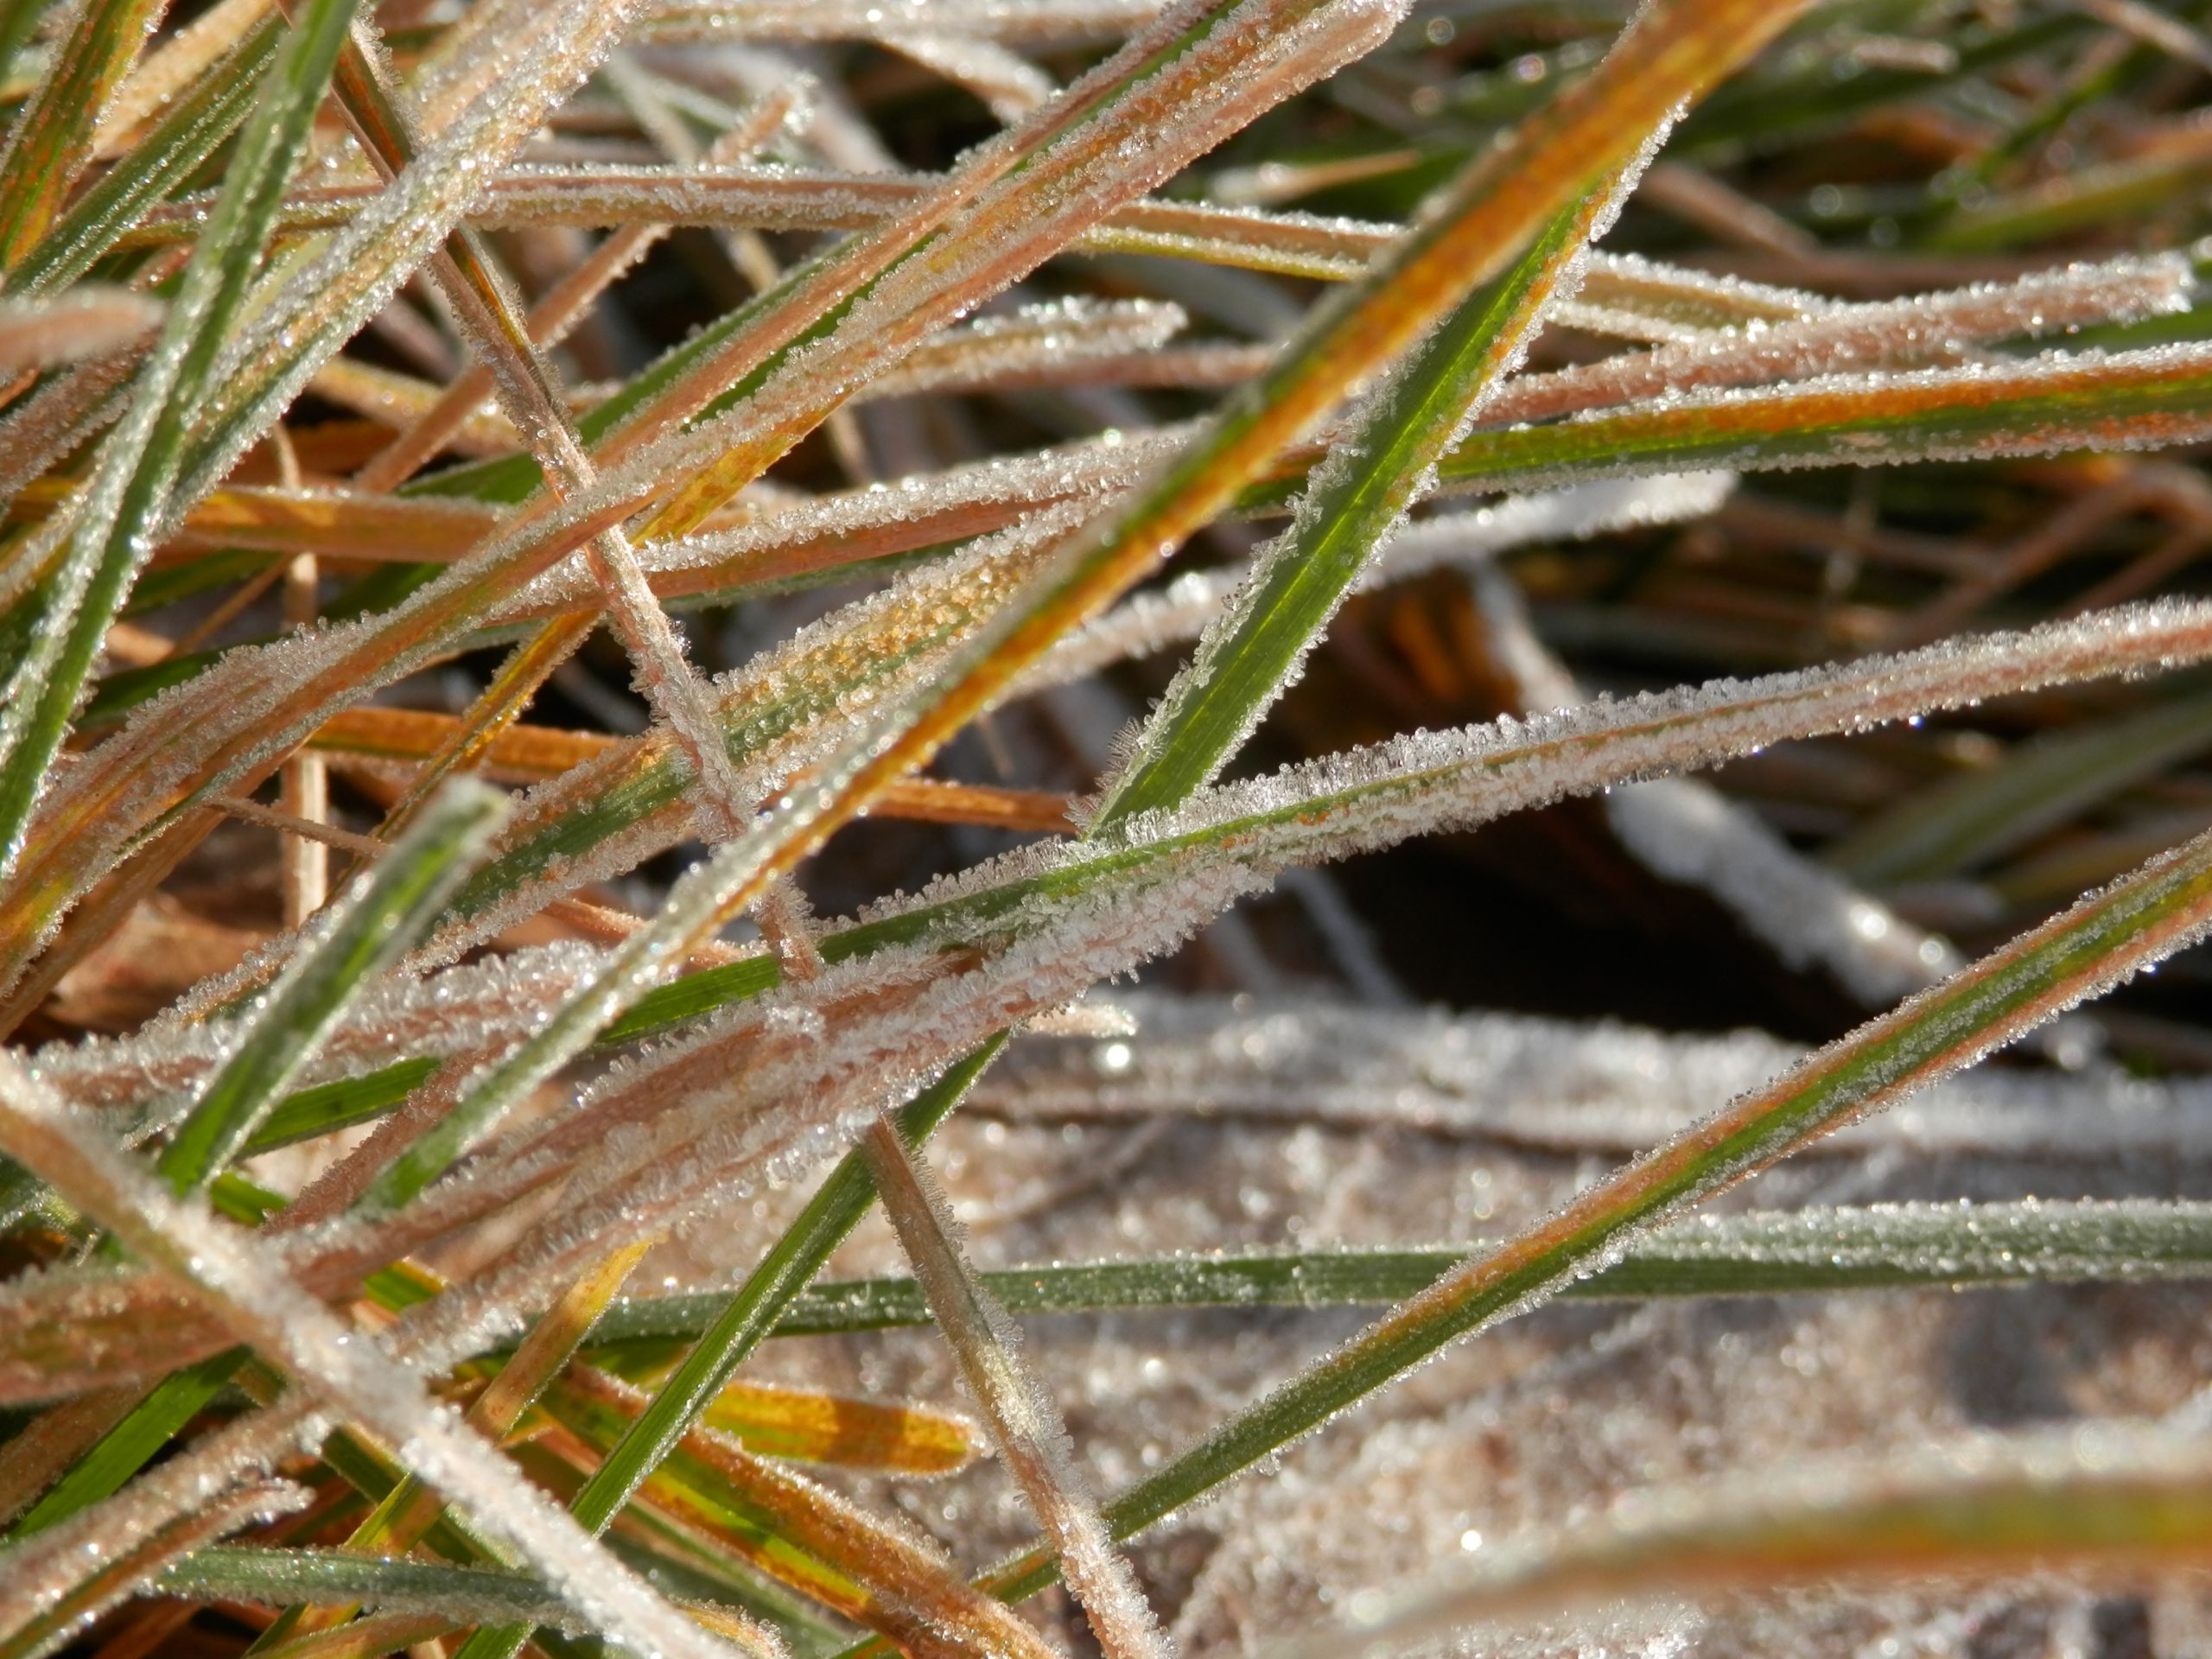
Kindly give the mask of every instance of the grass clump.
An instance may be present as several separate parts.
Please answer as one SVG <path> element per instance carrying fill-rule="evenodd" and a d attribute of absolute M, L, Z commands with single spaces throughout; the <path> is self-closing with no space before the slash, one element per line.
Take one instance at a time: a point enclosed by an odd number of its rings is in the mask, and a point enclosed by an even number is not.
<path fill-rule="evenodd" d="M 1895 0 L 1019 0 L 897 5 L 676 0 L 22 0 L 0 27 L 0 1656 L 700 1655 L 1733 1651 L 2190 1652 L 2212 1516 L 2201 1341 L 2212 801 L 2205 783 L 2212 381 L 2199 224 L 2212 50 L 2199 9 Z"/>

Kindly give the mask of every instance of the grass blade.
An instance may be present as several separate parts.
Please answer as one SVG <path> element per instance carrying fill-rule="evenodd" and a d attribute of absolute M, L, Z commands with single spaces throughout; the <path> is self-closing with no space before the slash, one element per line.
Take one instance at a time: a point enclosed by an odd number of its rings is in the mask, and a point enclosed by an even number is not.
<path fill-rule="evenodd" d="M 13 373 L 111 353 L 139 340 L 158 321 L 161 313 L 158 303 L 127 289 L 87 286 L 47 303 L 0 301 L 0 373 Z"/>
<path fill-rule="evenodd" d="M 2191 1203 L 2091 1201 L 1974 1205 L 1907 1205 L 1699 1217 L 1653 1230 L 1630 1244 L 1614 1264 L 1561 1287 L 1562 1299 L 1793 1294 L 1850 1290 L 2200 1278 L 2212 1272 L 2212 1206 Z M 1321 1307 L 1396 1303 L 1419 1294 L 1468 1258 L 1465 1246 L 1420 1249 L 1328 1249 L 1028 1266 L 982 1272 L 981 1281 L 1010 1313 L 1050 1314 L 1199 1307 Z M 930 1324 L 929 1305 L 914 1280 L 887 1278 L 816 1283 L 791 1301 L 771 1333 L 776 1337 L 839 1334 Z M 595 1329 L 594 1342 L 610 1345 L 696 1338 L 723 1304 L 718 1292 L 629 1297 Z"/>
<path fill-rule="evenodd" d="M 352 896 L 334 908 L 251 1016 L 232 1058 L 209 1081 L 160 1157 L 160 1172 L 180 1195 L 204 1185 L 229 1162 L 276 1103 L 282 1090 L 313 1055 L 351 997 L 410 949 L 470 868 L 504 815 L 504 798 L 474 785 L 454 787 L 442 795 L 416 828 L 363 878 Z"/>
<path fill-rule="evenodd" d="M 1842 377 L 1768 391 L 1688 397 L 1672 407 L 1578 416 L 1553 425 L 1476 433 L 1462 442 L 1440 468 L 1447 485 L 1471 490 L 1520 490 L 1725 465 L 1737 470 L 1976 460 L 2089 448 L 2135 449 L 2194 442 L 2205 431 L 2212 349 L 2177 346 L 2129 353 L 2053 353 L 2030 364 L 1876 377 Z"/>
<path fill-rule="evenodd" d="M 865 1132 L 861 1147 L 874 1185 L 973 1396 L 982 1404 L 1002 1458 L 1064 1565 L 1064 1576 L 1108 1659 L 1144 1659 L 1169 1651 L 1127 1560 L 1113 1548 L 1087 1483 L 1074 1463 L 1072 1443 L 1058 1408 L 1019 1356 L 1019 1333 L 969 1263 L 949 1203 L 887 1119 L 880 1119 Z"/>
<path fill-rule="evenodd" d="M 562 1598 L 543 1581 L 523 1573 L 493 1568 L 362 1554 L 347 1550 L 223 1545 L 200 1550 L 167 1568 L 155 1584 L 160 1592 L 181 1597 L 281 1608 L 302 1603 L 361 1605 L 384 1611 L 441 1614 L 461 1624 L 524 1613 L 557 1630 L 584 1630 Z"/>

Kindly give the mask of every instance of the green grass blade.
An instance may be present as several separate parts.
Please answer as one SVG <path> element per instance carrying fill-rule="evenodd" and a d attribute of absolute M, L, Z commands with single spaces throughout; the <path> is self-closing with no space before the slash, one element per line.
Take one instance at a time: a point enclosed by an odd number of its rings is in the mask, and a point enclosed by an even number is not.
<path fill-rule="evenodd" d="M 2103 800 L 2212 747 L 2212 690 L 2201 690 L 2115 720 L 2098 722 L 2022 746 L 1991 766 L 1905 797 L 1825 851 L 1824 860 L 1859 883 L 1880 885 L 1939 880 L 1961 873 L 2024 843 Z"/>
<path fill-rule="evenodd" d="M 23 1516 L 9 1534 L 11 1541 L 27 1537 L 66 1519 L 117 1491 L 150 1460 L 220 1391 L 249 1355 L 243 1347 L 228 1350 L 165 1378 Z"/>
<path fill-rule="evenodd" d="M 245 1156 L 295 1144 L 373 1120 L 396 1106 L 437 1071 L 441 1060 L 425 1057 L 399 1062 L 358 1077 L 336 1079 L 287 1095 L 264 1117 L 244 1144 Z"/>
<path fill-rule="evenodd" d="M 353 895 L 329 912 L 327 923 L 293 958 L 278 982 L 255 1006 L 239 1047 L 210 1082 L 162 1153 L 158 1169 L 180 1195 L 204 1184 L 229 1162 L 276 1103 L 278 1092 L 313 1054 L 353 995 L 410 949 L 441 910 L 505 816 L 505 798 L 483 786 L 466 783 L 442 792 L 419 822 L 358 884 Z"/>
<path fill-rule="evenodd" d="M 1450 442 L 1526 344 L 1554 292 L 1619 194 L 1617 187 L 1592 193 L 1554 218 L 1509 271 L 1471 294 L 1444 317 L 1374 399 L 1329 461 L 1314 469 L 1290 530 L 1265 553 L 1247 585 L 1167 691 L 1091 821 L 1101 828 L 1118 823 L 1134 813 L 1176 805 L 1219 772 L 1291 679 L 1364 563 L 1422 489 Z"/>
<path fill-rule="evenodd" d="M 2085 1201 L 1826 1209 L 1700 1218 L 1660 1229 L 1637 1241 L 1614 1265 L 1561 1287 L 1562 1298 L 1586 1300 L 1792 1294 L 1941 1286 L 1958 1288 L 2045 1282 L 2160 1281 L 2201 1278 L 2212 1272 L 2212 1204 Z M 1010 1313 L 1039 1315 L 1199 1307 L 1325 1307 L 1395 1303 L 1417 1295 L 1468 1258 L 1465 1246 L 1419 1249 L 1331 1249 L 1017 1267 L 979 1275 Z M 931 1317 L 918 1286 L 909 1278 L 817 1283 L 791 1300 L 769 1334 L 779 1337 L 839 1334 L 927 1325 Z M 594 1332 L 594 1344 L 696 1340 L 725 1304 L 720 1292 L 632 1297 L 611 1310 Z"/>
<path fill-rule="evenodd" d="M 461 1623 L 524 1614 L 561 1629 L 576 1630 L 575 1616 L 547 1586 L 531 1575 L 495 1567 L 371 1556 L 339 1549 L 286 1548 L 232 1544 L 202 1549 L 167 1568 L 152 1586 L 161 1593 L 198 1600 L 228 1600 L 267 1606 L 285 1606 L 302 1602 L 358 1604 L 374 1608 L 446 1612 Z"/>

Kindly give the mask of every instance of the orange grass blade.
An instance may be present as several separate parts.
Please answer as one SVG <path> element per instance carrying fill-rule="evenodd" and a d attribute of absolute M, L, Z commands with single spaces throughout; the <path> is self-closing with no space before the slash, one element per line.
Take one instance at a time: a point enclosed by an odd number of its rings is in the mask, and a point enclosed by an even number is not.
<path fill-rule="evenodd" d="M 953 1473 L 970 1464 L 981 1451 L 972 1427 L 963 1419 L 919 1405 L 881 1403 L 806 1390 L 735 1382 L 728 1384 L 699 1419 L 706 1427 L 731 1435 L 749 1452 L 760 1455 L 821 1462 L 911 1476 L 935 1476 Z"/>

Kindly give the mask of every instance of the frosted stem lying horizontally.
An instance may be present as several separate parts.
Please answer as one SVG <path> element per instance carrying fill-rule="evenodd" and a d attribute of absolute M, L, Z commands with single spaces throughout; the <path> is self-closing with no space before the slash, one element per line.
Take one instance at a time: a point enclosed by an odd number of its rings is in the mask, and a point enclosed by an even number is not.
<path fill-rule="evenodd" d="M 1125 1557 L 1115 1548 L 1086 1482 L 1074 1464 L 1072 1446 L 1059 1410 L 1019 1355 L 1020 1334 L 969 1265 L 948 1204 L 887 1116 L 868 1128 L 861 1143 L 879 1195 L 971 1392 L 982 1408 L 1003 1459 L 1063 1562 L 1063 1574 L 1108 1659 L 1158 1659 L 1170 1652 Z"/>
<path fill-rule="evenodd" d="M 2099 321 L 2133 320 L 2186 308 L 2190 279 L 2185 264 L 2163 257 L 2063 267 L 2018 279 L 1878 304 L 1841 307 L 1808 318 L 1749 329 L 1740 337 L 1662 346 L 1649 353 L 1614 356 L 1580 367 L 1523 377 L 1502 391 L 1484 412 L 1488 423 L 1538 421 L 1602 406 L 1630 404 L 1691 391 L 1861 371 L 1877 365 L 1916 365 L 1955 362 L 1965 347 L 1987 341 L 2057 334 Z"/>
<path fill-rule="evenodd" d="M 1560 1287 L 1560 1297 L 1580 1300 L 1816 1294 L 1847 1290 L 2066 1283 L 2201 1281 L 2212 1274 L 2212 1205 L 2171 1200 L 2026 1201 L 2017 1204 L 1895 1204 L 1694 1215 L 1644 1235 L 1611 1267 Z M 1278 1250 L 1030 1264 L 978 1274 L 979 1281 L 1008 1313 L 1018 1313 L 1390 1305 L 1418 1294 L 1465 1260 L 1466 1245 L 1424 1248 Z M 930 1325 L 936 1317 L 915 1280 L 887 1277 L 817 1282 L 792 1302 L 771 1334 L 779 1337 L 840 1334 Z M 631 1298 L 597 1335 L 607 1344 L 696 1339 L 709 1325 L 723 1298 L 709 1292 Z"/>
<path fill-rule="evenodd" d="M 2212 349 L 2195 343 L 2117 353 L 2050 352 L 2029 360 L 1872 374 L 1840 374 L 1769 388 L 1692 392 L 1664 403 L 1577 415 L 1551 424 L 1478 430 L 1463 441 L 1440 467 L 1444 487 L 1476 491 L 1548 488 L 1598 479 L 1646 476 L 1723 465 L 1738 471 L 1983 460 L 2000 454 L 2053 454 L 2076 448 L 2141 449 L 2198 442 L 2211 427 L 2205 388 L 2212 382 Z"/>
<path fill-rule="evenodd" d="M 50 301 L 0 300 L 0 373 L 10 374 L 106 354 L 143 338 L 159 321 L 163 311 L 159 301 L 127 289 L 86 283 Z"/>
<path fill-rule="evenodd" d="M 849 231 L 871 229 L 940 187 L 942 176 L 894 173 L 828 173 L 796 168 L 737 167 L 709 172 L 658 167 L 547 167 L 516 168 L 493 178 L 469 221 L 485 229 L 619 226 L 651 221 L 728 230 Z M 1149 198 L 1117 208 L 1073 245 L 1084 251 L 1145 253 L 1333 282 L 1356 280 L 1399 235 L 1402 227 L 1382 222 L 1243 210 L 1199 201 Z M 1579 328 L 1640 342 L 1682 343 L 1744 324 L 1785 322 L 1830 311 L 1835 303 L 1802 290 L 1774 288 L 1624 254 L 1593 256 L 1581 299 L 1563 311 Z M 297 193 L 286 202 L 280 227 L 295 230 L 337 228 L 349 222 L 373 193 L 365 187 L 340 185 Z M 148 210 L 127 239 L 131 245 L 160 245 L 186 237 L 199 197 Z"/>
<path fill-rule="evenodd" d="M 1670 1036 L 1624 1026 L 1584 1027 L 1529 1016 L 1397 1012 L 1306 998 L 1237 1008 L 1213 998 L 1127 998 L 1144 1041 L 1113 1050 L 1075 1045 L 1023 1046 L 977 1091 L 972 1111 L 1016 1121 L 1082 1121 L 1199 1112 L 1284 1124 L 1389 1125 L 1577 1156 L 1630 1154 L 1681 1132 L 1718 1100 L 1742 1094 L 1803 1058 L 1804 1048 L 1749 1031 L 1722 1037 Z M 1923 1092 L 1909 1106 L 1840 1129 L 1799 1156 L 2010 1160 L 2091 1166 L 2136 1154 L 2190 1161 L 2212 1154 L 2212 1089 L 2198 1081 L 2153 1082 L 2095 1067 L 2078 1075 L 2019 1070 L 1974 1072 Z"/>

